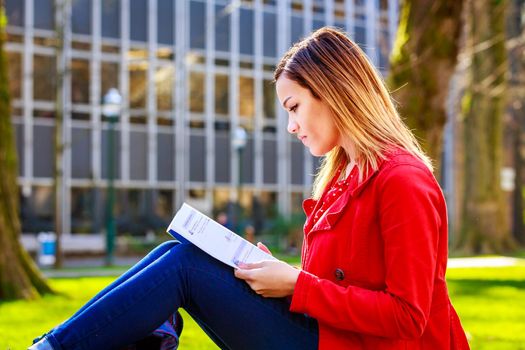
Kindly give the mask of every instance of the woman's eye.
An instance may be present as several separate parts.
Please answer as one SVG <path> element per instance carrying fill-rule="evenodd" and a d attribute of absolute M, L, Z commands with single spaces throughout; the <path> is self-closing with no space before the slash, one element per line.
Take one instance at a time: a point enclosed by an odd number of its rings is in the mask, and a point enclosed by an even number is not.
<path fill-rule="evenodd" d="M 295 112 L 298 106 L 297 104 L 293 106 L 288 110 L 291 112 Z"/>

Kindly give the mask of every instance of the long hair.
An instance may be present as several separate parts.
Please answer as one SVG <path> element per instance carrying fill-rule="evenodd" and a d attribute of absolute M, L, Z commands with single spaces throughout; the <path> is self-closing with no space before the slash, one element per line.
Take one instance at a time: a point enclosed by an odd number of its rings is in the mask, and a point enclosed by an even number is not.
<path fill-rule="evenodd" d="M 378 170 L 380 159 L 385 159 L 388 151 L 394 147 L 402 148 L 419 159 L 432 171 L 431 160 L 426 156 L 413 134 L 401 119 L 395 107 L 391 97 L 382 79 L 363 51 L 341 31 L 327 27 L 319 29 L 290 48 L 280 61 L 274 73 L 274 80 L 277 81 L 283 74 L 311 92 L 314 97 L 326 103 L 330 110 L 339 132 L 343 137 L 348 136 L 355 150 L 355 161 L 359 171 L 359 179 L 363 180 L 369 170 Z M 348 164 L 350 160 L 342 146 L 337 146 L 327 153 L 316 175 L 312 196 L 318 200 L 341 164 Z"/>

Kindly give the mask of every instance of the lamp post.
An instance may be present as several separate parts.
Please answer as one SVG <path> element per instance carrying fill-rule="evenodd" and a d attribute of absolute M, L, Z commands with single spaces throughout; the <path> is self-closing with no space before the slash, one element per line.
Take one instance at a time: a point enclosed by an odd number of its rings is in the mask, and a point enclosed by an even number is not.
<path fill-rule="evenodd" d="M 122 98 L 117 89 L 111 87 L 103 98 L 102 114 L 107 120 L 109 124 L 108 133 L 107 160 L 107 168 L 108 180 L 106 206 L 106 265 L 109 266 L 113 265 L 114 252 L 116 229 L 114 214 L 115 190 L 114 188 L 115 168 L 115 162 L 114 158 L 115 147 L 114 142 L 115 124 L 118 120 L 120 114 Z"/>
<path fill-rule="evenodd" d="M 245 148 L 247 140 L 247 135 L 246 130 L 242 127 L 239 126 L 235 128 L 233 137 L 232 142 L 233 142 L 233 146 L 237 153 L 238 167 L 238 176 L 237 187 L 236 191 L 237 203 L 235 203 L 235 216 L 234 214 L 235 222 L 235 227 L 239 235 L 240 233 L 240 215 L 241 211 L 240 196 L 241 192 L 242 170 L 242 153 Z"/>

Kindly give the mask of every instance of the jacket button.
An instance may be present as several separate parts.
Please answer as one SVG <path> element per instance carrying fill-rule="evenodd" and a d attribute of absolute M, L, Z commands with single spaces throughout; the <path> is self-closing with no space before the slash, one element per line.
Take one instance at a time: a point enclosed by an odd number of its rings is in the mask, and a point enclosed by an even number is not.
<path fill-rule="evenodd" d="M 336 280 L 340 281 L 344 280 L 344 271 L 342 269 L 338 268 L 334 271 L 334 273 Z"/>

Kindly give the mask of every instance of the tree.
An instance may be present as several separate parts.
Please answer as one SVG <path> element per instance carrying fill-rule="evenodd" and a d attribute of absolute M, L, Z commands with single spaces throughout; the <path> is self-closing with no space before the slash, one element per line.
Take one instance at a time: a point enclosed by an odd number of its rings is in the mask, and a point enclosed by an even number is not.
<path fill-rule="evenodd" d="M 7 61 L 4 49 L 6 20 L 3 1 L 0 0 L 0 300 L 23 298 L 27 299 L 34 298 L 43 293 L 51 293 L 52 291 L 27 252 L 23 248 L 19 241 L 20 226 L 19 217 L 19 196 L 17 182 L 17 161 L 13 130 L 10 115 L 10 98 L 8 90 Z"/>
<path fill-rule="evenodd" d="M 461 17 L 464 0 L 445 1 L 423 0 L 405 0 L 402 4 L 399 27 L 391 57 L 390 72 L 388 78 L 388 85 L 399 104 L 398 108 L 401 115 L 409 126 L 415 133 L 427 153 L 435 163 L 436 167 L 435 175 L 439 177 L 443 130 L 446 120 L 445 103 L 448 92 L 449 82 L 456 64 L 461 30 Z"/>
<path fill-rule="evenodd" d="M 457 243 L 459 248 L 468 253 L 478 253 L 499 252 L 512 248 L 513 242 L 505 209 L 504 197 L 500 184 L 500 174 L 503 152 L 503 118 L 507 88 L 506 72 L 508 68 L 505 44 L 505 12 L 507 4 L 506 0 L 469 0 L 466 4 L 466 53 L 470 63 L 467 72 L 467 86 L 462 102 L 462 111 L 464 127 L 464 155 L 465 159 L 463 208 L 460 237 Z"/>

